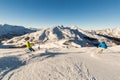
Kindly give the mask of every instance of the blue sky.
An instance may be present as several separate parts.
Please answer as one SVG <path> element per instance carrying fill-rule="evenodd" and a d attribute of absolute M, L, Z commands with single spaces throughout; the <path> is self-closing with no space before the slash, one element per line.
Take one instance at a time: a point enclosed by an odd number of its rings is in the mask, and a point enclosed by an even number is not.
<path fill-rule="evenodd" d="M 41 28 L 41 27 L 61 25 L 68 26 L 76 25 L 77 26 L 84 29 L 96 29 L 109 28 L 120 27 L 120 0 L 0 0 L 0 24 L 6 24 L 4 23 L 15 25 L 22 25 L 28 27 L 36 27 Z"/>

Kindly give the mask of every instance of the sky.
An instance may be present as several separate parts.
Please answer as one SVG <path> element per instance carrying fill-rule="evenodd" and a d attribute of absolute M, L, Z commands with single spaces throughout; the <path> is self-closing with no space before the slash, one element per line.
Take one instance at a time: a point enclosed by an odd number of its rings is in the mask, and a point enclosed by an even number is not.
<path fill-rule="evenodd" d="M 120 27 L 120 0 L 0 0 L 0 24 L 6 24 L 17 25 L 21 25 L 27 27 L 40 28 L 45 27 L 58 26 L 56 25 L 71 26 L 75 25 L 77 26 L 84 29 L 94 29 L 111 28 Z"/>

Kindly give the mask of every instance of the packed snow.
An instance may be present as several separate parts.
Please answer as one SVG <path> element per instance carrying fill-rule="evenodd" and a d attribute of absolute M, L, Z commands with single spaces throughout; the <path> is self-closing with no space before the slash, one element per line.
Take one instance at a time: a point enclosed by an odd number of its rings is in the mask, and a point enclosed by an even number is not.
<path fill-rule="evenodd" d="M 47 48 L 49 49 L 42 48 L 39 50 L 38 51 L 36 47 L 35 49 L 37 50 L 34 52 L 26 53 L 26 49 L 25 48 L 7 49 L 0 49 L 0 80 L 120 80 L 120 49 L 119 51 L 120 46 L 117 46 L 113 47 L 109 47 L 108 49 L 104 50 L 102 54 L 98 54 L 99 48 L 93 47 L 75 48 Z"/>

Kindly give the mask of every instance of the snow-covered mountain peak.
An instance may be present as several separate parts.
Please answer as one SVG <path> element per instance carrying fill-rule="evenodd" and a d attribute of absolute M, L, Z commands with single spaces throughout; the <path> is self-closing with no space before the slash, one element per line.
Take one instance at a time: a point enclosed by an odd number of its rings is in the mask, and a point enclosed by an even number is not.
<path fill-rule="evenodd" d="M 107 35 L 113 37 L 120 38 L 120 34 L 119 36 L 120 32 L 120 28 L 115 28 L 111 29 L 113 28 L 109 28 L 107 29 L 101 30 L 97 30 L 96 33 L 98 34 Z"/>
<path fill-rule="evenodd" d="M 5 24 L 4 25 L 0 25 L 0 38 L 7 38 L 7 39 L 11 38 L 15 36 L 19 36 L 23 35 L 27 33 L 35 32 L 37 30 L 32 30 L 24 27 L 22 26 L 18 26 L 14 25 L 16 26 Z"/>
<path fill-rule="evenodd" d="M 78 27 L 74 25 L 70 27 L 72 28 L 70 29 L 78 29 Z"/>
<path fill-rule="evenodd" d="M 91 41 L 91 39 L 93 40 L 92 36 L 93 37 L 90 33 L 89 35 L 91 35 L 91 38 L 88 37 L 88 33 L 87 33 L 81 29 L 77 28 L 79 29 L 71 29 L 71 27 L 56 26 L 54 27 L 42 29 L 36 32 L 24 35 L 20 37 L 16 37 L 12 39 L 11 39 L 4 43 L 10 44 L 9 43 L 11 44 L 12 42 L 12 45 L 24 45 L 26 41 L 25 40 L 26 37 L 29 37 L 30 38 L 29 41 L 35 44 L 39 42 L 41 43 L 50 44 L 57 45 L 57 47 L 68 46 L 73 46 L 78 47 L 85 46 L 85 44 L 87 41 L 93 45 Z M 98 39 L 93 39 L 96 40 Z M 94 42 L 96 42 L 95 40 Z M 49 47 L 51 47 L 50 45 Z"/>
<path fill-rule="evenodd" d="M 44 45 L 47 45 L 47 47 L 65 47 L 65 46 L 70 46 L 71 47 L 72 46 L 72 47 L 84 47 L 86 45 L 86 42 L 89 43 L 89 46 L 97 46 L 99 43 L 100 42 L 103 40 L 107 43 L 108 46 L 111 46 L 115 44 L 119 44 L 119 39 L 116 38 L 109 37 L 109 35 L 108 34 L 105 35 L 105 34 L 104 35 L 100 34 L 101 32 L 106 33 L 108 31 L 109 33 L 111 30 L 108 29 L 107 31 L 105 31 L 104 30 L 102 31 L 100 30 L 100 31 L 92 31 L 90 32 L 90 31 L 83 30 L 77 27 L 78 28 L 64 27 L 64 26 L 55 26 L 55 27 L 49 27 L 49 28 L 45 28 L 38 31 L 37 32 L 31 33 L 30 34 L 27 34 L 19 37 L 15 37 L 13 39 L 8 40 L 8 41 L 4 42 L 5 44 L 11 44 L 16 46 L 17 45 L 17 46 L 22 46 L 25 45 L 25 42 L 26 42 L 25 38 L 29 37 L 29 40 L 31 43 L 38 44 L 39 43 L 39 44 L 44 44 Z M 49 45 L 52 45 L 52 46 L 49 46 Z M 108 35 L 107 37 L 106 35 Z M 114 41 L 113 40 L 114 39 Z M 112 32 L 111 32 L 112 33 Z"/>

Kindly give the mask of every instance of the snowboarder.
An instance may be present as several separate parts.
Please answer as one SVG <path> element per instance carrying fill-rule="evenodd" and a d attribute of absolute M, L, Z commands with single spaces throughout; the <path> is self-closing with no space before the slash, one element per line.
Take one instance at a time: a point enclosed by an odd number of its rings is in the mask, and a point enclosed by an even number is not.
<path fill-rule="evenodd" d="M 97 46 L 101 48 L 99 52 L 97 53 L 102 53 L 104 49 L 107 49 L 107 46 L 105 42 L 104 41 Z"/>
<path fill-rule="evenodd" d="M 29 50 L 34 52 L 35 51 L 32 47 L 29 41 L 27 41 L 26 45 Z"/>

